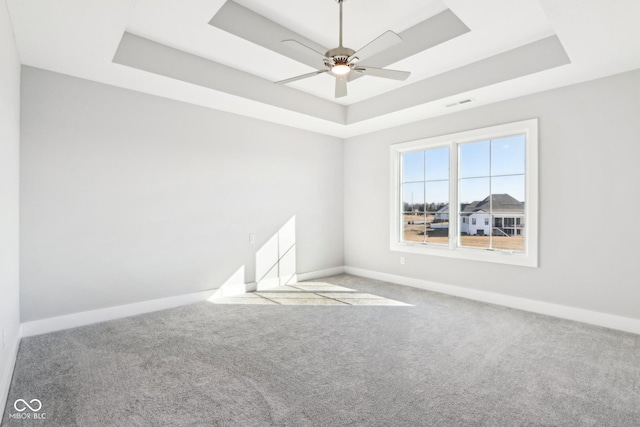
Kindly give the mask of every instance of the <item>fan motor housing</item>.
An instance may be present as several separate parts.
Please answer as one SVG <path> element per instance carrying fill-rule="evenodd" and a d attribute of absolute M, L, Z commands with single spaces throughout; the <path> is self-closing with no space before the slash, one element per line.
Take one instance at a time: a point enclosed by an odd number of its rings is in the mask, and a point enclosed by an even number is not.
<path fill-rule="evenodd" d="M 325 56 L 329 58 L 333 58 L 337 56 L 343 56 L 348 58 L 354 54 L 356 52 L 352 49 L 343 47 L 337 47 L 326 52 Z"/>

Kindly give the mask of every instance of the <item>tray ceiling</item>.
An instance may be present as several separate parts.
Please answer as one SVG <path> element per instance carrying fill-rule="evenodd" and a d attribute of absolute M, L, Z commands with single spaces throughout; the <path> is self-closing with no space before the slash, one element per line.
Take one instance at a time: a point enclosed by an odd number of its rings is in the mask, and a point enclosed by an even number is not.
<path fill-rule="evenodd" d="M 426 0 L 349 0 L 344 3 L 344 44 L 356 50 L 389 29 L 403 37 L 401 44 L 369 59 L 368 65 L 410 71 L 412 76 L 405 82 L 365 76 L 348 83 L 349 96 L 334 99 L 334 77 L 325 74 L 285 85 L 274 85 L 275 81 L 313 71 L 318 66 L 281 43 L 286 37 L 298 40 L 323 52 L 337 46 L 338 6 L 335 0 L 282 0 L 274 3 L 256 0 L 93 0 L 7 0 L 22 63 L 95 81 L 331 135 L 348 137 L 583 81 L 640 68 L 640 32 L 634 18 L 640 15 L 640 2 L 629 0 L 610 2 L 602 0 Z"/>

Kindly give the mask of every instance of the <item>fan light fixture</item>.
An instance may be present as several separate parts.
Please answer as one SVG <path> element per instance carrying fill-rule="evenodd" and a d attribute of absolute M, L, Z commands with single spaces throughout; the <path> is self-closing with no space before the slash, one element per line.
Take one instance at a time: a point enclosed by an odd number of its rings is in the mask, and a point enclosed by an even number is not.
<path fill-rule="evenodd" d="M 282 40 L 283 43 L 304 54 L 318 64 L 323 64 L 327 68 L 276 82 L 278 84 L 285 84 L 321 74 L 330 72 L 336 77 L 335 98 L 347 96 L 347 82 L 363 75 L 399 80 L 406 80 L 411 72 L 384 69 L 362 65 L 368 58 L 401 42 L 401 38 L 395 33 L 391 31 L 386 32 L 356 52 L 352 49 L 343 46 L 342 42 L 343 24 L 343 0 L 336 0 L 339 4 L 339 46 L 324 53 L 318 51 L 294 40 Z"/>
<path fill-rule="evenodd" d="M 348 74 L 351 70 L 351 67 L 346 63 L 339 63 L 335 65 L 334 65 L 331 70 L 333 74 L 338 75 L 344 75 Z"/>

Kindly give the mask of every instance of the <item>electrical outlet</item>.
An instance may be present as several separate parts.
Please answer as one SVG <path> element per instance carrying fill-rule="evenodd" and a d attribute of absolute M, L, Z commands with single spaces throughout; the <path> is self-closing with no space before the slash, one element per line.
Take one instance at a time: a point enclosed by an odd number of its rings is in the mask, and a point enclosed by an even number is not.
<path fill-rule="evenodd" d="M 250 234 L 249 239 L 249 243 L 255 243 L 255 234 Z"/>
<path fill-rule="evenodd" d="M 400 257 L 400 263 L 401 265 L 405 265 L 405 257 Z"/>

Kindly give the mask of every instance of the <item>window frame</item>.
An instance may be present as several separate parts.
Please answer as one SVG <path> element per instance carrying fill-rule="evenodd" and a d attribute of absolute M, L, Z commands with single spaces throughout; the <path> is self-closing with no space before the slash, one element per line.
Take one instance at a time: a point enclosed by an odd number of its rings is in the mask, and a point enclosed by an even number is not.
<path fill-rule="evenodd" d="M 500 125 L 394 144 L 390 145 L 390 171 L 391 175 L 390 208 L 390 251 L 448 257 L 469 260 L 490 262 L 538 268 L 538 119 L 534 118 Z M 525 238 L 525 252 L 518 252 L 496 249 L 484 249 L 461 247 L 457 246 L 459 223 L 459 205 L 458 201 L 459 181 L 459 151 L 457 147 L 461 144 L 494 139 L 521 134 L 525 135 L 525 224 L 524 230 Z M 401 184 L 402 180 L 401 155 L 406 152 L 424 150 L 449 146 L 449 245 L 410 242 L 402 241 L 402 215 Z"/>

